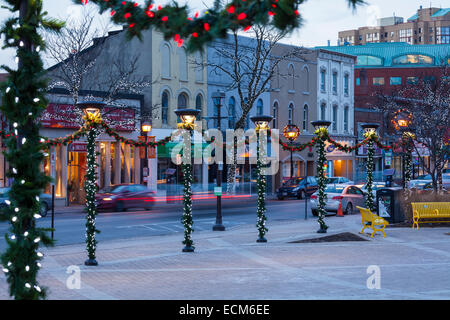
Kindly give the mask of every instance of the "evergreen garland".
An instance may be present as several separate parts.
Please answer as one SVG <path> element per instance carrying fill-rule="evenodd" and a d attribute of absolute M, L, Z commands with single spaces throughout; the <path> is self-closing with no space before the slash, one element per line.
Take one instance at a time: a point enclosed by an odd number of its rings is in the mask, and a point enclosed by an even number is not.
<path fill-rule="evenodd" d="M 257 219 L 258 237 L 257 242 L 268 242 L 264 237 L 268 230 L 265 224 L 267 218 L 265 214 L 266 212 L 265 198 L 266 196 L 266 177 L 262 173 L 262 165 L 261 156 L 265 156 L 265 152 L 264 143 L 260 143 L 260 139 L 261 131 L 258 129 L 256 129 L 257 133 L 257 198 Z"/>
<path fill-rule="evenodd" d="M 366 207 L 372 211 L 376 210 L 375 209 L 374 199 L 373 194 L 373 178 L 374 156 L 374 143 L 372 139 L 369 139 L 369 140 L 367 144 L 368 149 L 367 154 L 366 170 L 367 172 L 367 190 L 366 203 Z"/>
<path fill-rule="evenodd" d="M 192 208 L 192 193 L 191 186 L 193 181 L 192 172 L 192 165 L 189 163 L 183 163 L 182 168 L 184 188 L 183 201 L 184 208 L 183 209 L 182 223 L 184 227 L 184 239 L 182 243 L 185 245 L 184 252 L 193 252 L 195 248 L 193 245 L 193 241 L 191 237 L 192 232 L 194 231 L 193 227 Z"/>
<path fill-rule="evenodd" d="M 315 131 L 319 139 L 317 145 L 318 159 L 317 170 L 318 192 L 318 209 L 317 207 L 318 215 L 318 221 L 320 228 L 317 233 L 326 233 L 328 227 L 324 220 L 326 213 L 325 209 L 327 200 L 327 196 L 325 192 L 326 184 L 326 178 L 325 165 L 327 161 L 325 151 L 325 141 L 328 137 L 328 131 L 326 128 L 322 128 Z"/>
<path fill-rule="evenodd" d="M 5 22 L 0 31 L 5 40 L 3 49 L 10 48 L 16 50 L 18 66 L 17 70 L 5 66 L 1 67 L 9 73 L 8 80 L 1 85 L 2 97 L 2 111 L 13 128 L 13 134 L 5 138 L 7 148 L 4 153 L 5 159 L 9 164 L 8 177 L 14 179 L 11 188 L 2 217 L 10 222 L 9 232 L 5 234 L 7 248 L 1 257 L 2 267 L 9 285 L 9 294 L 16 299 L 43 299 L 46 295 L 46 289 L 40 287 L 37 280 L 37 276 L 43 254 L 38 251 L 41 243 L 48 246 L 52 243 L 47 234 L 48 229 L 36 228 L 36 219 L 40 218 L 39 211 L 40 204 L 39 199 L 40 193 L 51 180 L 41 171 L 40 166 L 44 156 L 39 135 L 40 124 L 37 120 L 47 104 L 44 94 L 47 84 L 44 78 L 45 71 L 40 56 L 40 51 L 46 48 L 38 29 L 45 29 L 57 32 L 64 24 L 53 20 L 46 19 L 46 13 L 42 11 L 42 0 L 6 0 L 10 7 L 6 7 L 15 15 Z"/>

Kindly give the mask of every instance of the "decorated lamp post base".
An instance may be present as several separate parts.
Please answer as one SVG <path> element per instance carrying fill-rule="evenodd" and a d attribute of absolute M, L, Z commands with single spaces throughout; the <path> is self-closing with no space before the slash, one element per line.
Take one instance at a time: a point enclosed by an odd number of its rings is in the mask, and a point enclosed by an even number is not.
<path fill-rule="evenodd" d="M 182 167 L 183 176 L 184 184 L 184 192 L 183 201 L 184 209 L 182 218 L 182 222 L 184 226 L 184 240 L 182 243 L 186 245 L 182 250 L 182 252 L 194 252 L 195 247 L 193 245 L 193 241 L 191 237 L 192 232 L 194 231 L 192 227 L 193 223 L 192 212 L 192 193 L 191 189 L 192 177 L 192 166 L 189 164 L 183 164 Z"/>
<path fill-rule="evenodd" d="M 96 266 L 98 265 L 98 261 L 97 263 L 96 259 L 88 259 L 85 261 L 85 265 L 88 266 Z"/>

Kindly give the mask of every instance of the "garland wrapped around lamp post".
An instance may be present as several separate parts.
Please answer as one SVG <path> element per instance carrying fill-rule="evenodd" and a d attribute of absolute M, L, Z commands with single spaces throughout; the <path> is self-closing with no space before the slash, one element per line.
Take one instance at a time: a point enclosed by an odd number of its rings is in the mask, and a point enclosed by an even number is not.
<path fill-rule="evenodd" d="M 366 163 L 367 179 L 367 195 L 365 200 L 366 204 L 366 207 L 372 211 L 374 211 L 375 207 L 373 193 L 373 180 L 374 158 L 374 143 L 378 138 L 377 134 L 377 130 L 380 124 L 374 123 L 368 123 L 361 126 L 364 130 L 364 136 L 367 141 L 367 159 Z"/>
<path fill-rule="evenodd" d="M 96 251 L 97 241 L 95 238 L 96 233 L 100 232 L 96 227 L 95 223 L 97 212 L 96 200 L 95 197 L 98 190 L 96 169 L 98 166 L 96 159 L 97 154 L 95 141 L 99 133 L 99 127 L 102 122 L 101 118 L 100 109 L 104 107 L 106 103 L 100 102 L 91 101 L 87 102 L 78 103 L 77 106 L 82 109 L 85 115 L 83 118 L 85 121 L 85 126 L 90 129 L 87 134 L 87 171 L 86 171 L 84 187 L 86 194 L 86 204 L 87 208 L 86 223 L 86 247 L 88 255 L 88 259 L 85 261 L 85 265 L 90 266 L 94 266 L 98 265 L 96 258 Z"/>
<path fill-rule="evenodd" d="M 265 224 L 267 218 L 265 214 L 266 210 L 265 202 L 266 188 L 266 177 L 262 173 L 262 166 L 261 155 L 264 156 L 266 155 L 265 143 L 266 139 L 264 139 L 264 143 L 260 143 L 260 139 L 261 133 L 263 133 L 263 137 L 267 138 L 267 130 L 270 130 L 269 125 L 273 118 L 272 116 L 266 116 L 262 115 L 260 116 L 255 116 L 250 118 L 253 123 L 254 121 L 257 140 L 257 196 L 258 194 L 257 203 L 257 219 L 258 237 L 257 242 L 267 242 L 265 235 L 268 230 Z"/>
<path fill-rule="evenodd" d="M 182 243 L 186 246 L 181 250 L 184 252 L 194 252 L 195 248 L 193 245 L 193 241 L 190 234 L 194 231 L 193 227 L 192 206 L 192 191 L 191 187 L 193 182 L 192 169 L 192 158 L 190 148 L 186 148 L 190 151 L 186 154 L 183 154 L 182 170 L 184 187 L 183 202 L 183 211 L 182 222 L 184 226 L 184 239 Z M 191 145 L 192 134 L 195 127 L 195 122 L 196 118 L 200 112 L 199 110 L 191 109 L 179 109 L 174 112 L 183 121 L 177 126 L 181 129 L 187 130 L 189 134 L 189 141 L 185 141 L 185 145 Z"/>
<path fill-rule="evenodd" d="M 317 146 L 318 158 L 317 170 L 318 192 L 318 221 L 320 228 L 316 233 L 326 233 L 328 228 L 328 227 L 324 221 L 324 217 L 326 214 L 325 205 L 326 207 L 327 196 L 325 192 L 326 182 L 326 173 L 324 167 L 327 161 L 325 153 L 325 142 L 328 138 L 328 128 L 332 122 L 329 121 L 322 120 L 318 121 L 311 122 L 315 129 L 315 133 L 318 138 Z"/>

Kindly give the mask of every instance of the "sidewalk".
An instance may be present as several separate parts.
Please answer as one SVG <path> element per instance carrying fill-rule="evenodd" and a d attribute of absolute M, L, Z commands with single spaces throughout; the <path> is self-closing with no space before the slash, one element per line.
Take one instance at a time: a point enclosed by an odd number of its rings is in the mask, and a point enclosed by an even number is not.
<path fill-rule="evenodd" d="M 369 241 L 320 243 L 288 243 L 291 241 L 325 236 L 316 233 L 318 226 L 314 219 L 282 221 L 268 225 L 267 244 L 256 243 L 257 233 L 256 227 L 250 225 L 233 227 L 224 232 L 201 231 L 192 233 L 196 248 L 195 253 L 182 253 L 182 234 L 117 241 L 100 242 L 97 248 L 99 267 L 87 267 L 83 265 L 86 256 L 84 245 L 61 246 L 43 250 L 45 257 L 39 280 L 41 285 L 49 288 L 49 299 L 300 299 L 450 299 L 450 279 L 447 275 L 450 264 L 450 228 L 422 228 L 417 231 L 410 228 L 387 228 L 387 239 L 379 235 L 372 239 L 366 235 L 361 236 Z M 340 217 L 330 217 L 326 219 L 329 229 L 328 235 L 344 232 L 358 233 L 362 227 L 359 215 Z M 71 264 L 81 268 L 81 288 L 71 290 L 66 287 L 67 269 Z M 366 268 L 373 264 L 380 268 L 381 289 L 368 289 L 366 284 L 369 275 Z M 8 299 L 6 279 L 0 272 L 0 299 Z"/>

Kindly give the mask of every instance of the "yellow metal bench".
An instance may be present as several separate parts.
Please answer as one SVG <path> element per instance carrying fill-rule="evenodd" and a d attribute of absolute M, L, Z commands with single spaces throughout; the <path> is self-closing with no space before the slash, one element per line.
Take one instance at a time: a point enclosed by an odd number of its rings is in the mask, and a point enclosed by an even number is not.
<path fill-rule="evenodd" d="M 386 237 L 385 230 L 384 232 L 385 227 L 390 224 L 386 220 L 371 212 L 370 209 L 364 208 L 357 206 L 357 207 L 360 211 L 362 219 L 363 229 L 359 232 L 362 234 L 366 228 L 369 228 L 373 230 L 371 237 L 373 238 L 376 232 L 379 231 L 383 233 L 384 237 Z"/>
<path fill-rule="evenodd" d="M 419 229 L 419 223 L 432 223 L 449 222 L 449 220 L 440 220 L 443 218 L 450 218 L 450 202 L 417 202 L 415 203 L 411 203 L 412 207 L 413 215 L 413 224 L 412 229 L 416 228 Z M 423 221 L 423 219 L 435 219 L 433 220 L 427 220 Z"/>

